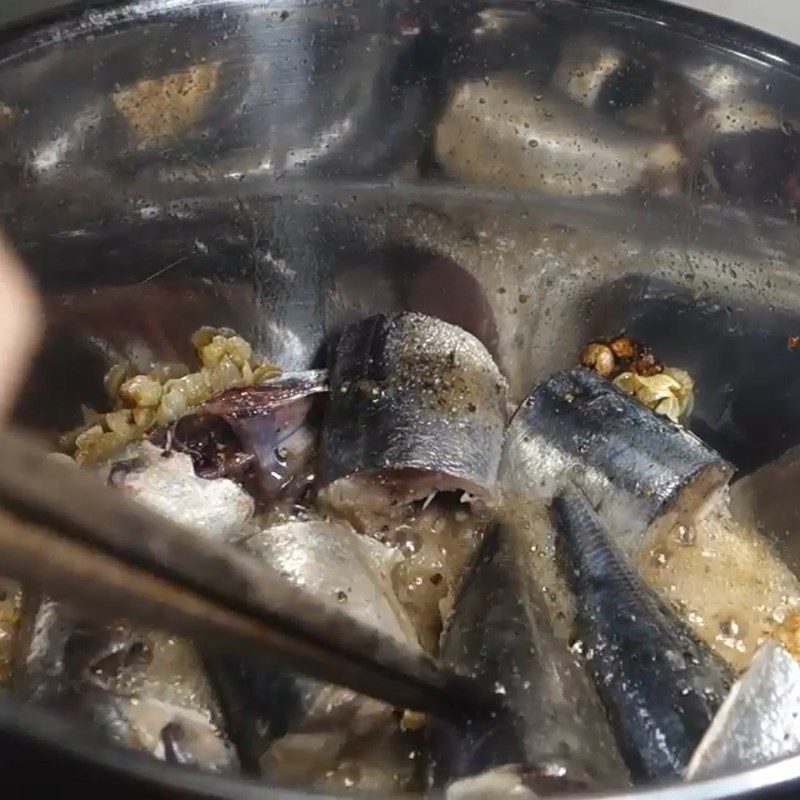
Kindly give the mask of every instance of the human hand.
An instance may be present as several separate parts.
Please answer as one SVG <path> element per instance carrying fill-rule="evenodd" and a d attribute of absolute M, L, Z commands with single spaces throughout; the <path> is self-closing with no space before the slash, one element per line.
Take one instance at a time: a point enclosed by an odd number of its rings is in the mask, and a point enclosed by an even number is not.
<path fill-rule="evenodd" d="M 0 238 L 0 420 L 6 419 L 12 408 L 29 368 L 30 363 L 40 339 L 43 325 L 40 303 L 34 286 L 19 258 L 5 239 Z"/>

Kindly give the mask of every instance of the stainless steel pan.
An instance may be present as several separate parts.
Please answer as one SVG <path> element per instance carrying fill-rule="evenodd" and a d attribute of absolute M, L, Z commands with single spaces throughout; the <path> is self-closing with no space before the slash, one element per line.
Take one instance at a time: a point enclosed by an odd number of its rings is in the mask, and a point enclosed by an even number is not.
<path fill-rule="evenodd" d="M 289 368 L 318 363 L 327 337 L 346 323 L 375 311 L 405 308 L 432 313 L 471 329 L 497 354 L 518 399 L 541 377 L 572 362 L 586 339 L 622 328 L 648 341 L 666 360 L 691 370 L 699 389 L 691 426 L 742 469 L 754 468 L 800 442 L 800 356 L 786 343 L 800 331 L 800 49 L 769 36 L 655 0 L 502 2 L 386 0 L 380 3 L 219 0 L 142 0 L 125 4 L 98 3 L 7 26 L 0 35 L 0 199 L 4 225 L 33 267 L 45 293 L 50 333 L 16 417 L 46 435 L 73 425 L 79 404 L 98 398 L 105 366 L 120 355 L 176 358 L 198 324 L 232 324 Z M 64 722 L 8 705 L 0 709 L 0 759 L 29 787 L 94 775 L 99 786 L 158 796 L 262 797 L 264 789 L 174 769 L 73 738 Z M 800 791 L 800 761 L 794 760 L 713 782 L 630 794 L 644 798 L 793 797 Z"/>

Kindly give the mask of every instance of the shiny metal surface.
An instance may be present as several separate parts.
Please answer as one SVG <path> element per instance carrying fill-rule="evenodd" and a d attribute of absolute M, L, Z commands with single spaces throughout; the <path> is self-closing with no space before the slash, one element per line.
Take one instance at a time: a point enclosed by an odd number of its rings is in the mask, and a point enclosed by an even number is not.
<path fill-rule="evenodd" d="M 47 297 L 50 335 L 17 416 L 29 425 L 51 432 L 77 422 L 79 405 L 102 402 L 102 371 L 115 358 L 183 358 L 189 335 L 199 324 L 231 324 L 290 369 L 319 364 L 329 336 L 354 319 L 379 311 L 421 310 L 469 328 L 496 354 L 518 399 L 539 379 L 572 364 L 586 340 L 625 329 L 650 344 L 663 360 L 690 370 L 698 387 L 691 427 L 743 470 L 765 463 L 800 441 L 800 372 L 790 338 L 800 334 L 800 49 L 763 35 L 655 1 L 634 2 L 434 0 L 423 5 L 399 0 L 377 3 L 221 0 L 141 0 L 107 5 L 0 34 L 0 201 L 5 225 L 38 275 Z M 800 761 L 791 761 L 680 791 L 681 798 L 752 797 L 800 776 Z"/>

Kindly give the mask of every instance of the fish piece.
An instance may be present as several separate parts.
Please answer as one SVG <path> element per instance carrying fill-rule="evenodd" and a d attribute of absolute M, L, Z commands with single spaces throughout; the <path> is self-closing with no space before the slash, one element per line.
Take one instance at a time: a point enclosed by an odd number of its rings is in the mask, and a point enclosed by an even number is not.
<path fill-rule="evenodd" d="M 556 638 L 533 569 L 529 541 L 518 527 L 498 523 L 489 529 L 460 587 L 442 637 L 440 653 L 441 661 L 494 687 L 505 707 L 491 718 L 470 720 L 464 728 L 434 720 L 431 725 L 432 761 L 431 782 L 438 787 L 500 767 L 520 764 L 529 786 L 568 789 L 620 786 L 628 780 L 615 745 L 606 716 L 585 672 L 564 641 Z"/>
<path fill-rule="evenodd" d="M 800 316 L 788 285 L 779 284 L 756 294 L 744 288 L 757 272 L 742 273 L 742 280 L 735 286 L 719 273 L 718 252 L 715 246 L 698 253 L 695 265 L 696 278 L 709 286 L 700 295 L 693 286 L 682 285 L 680 278 L 655 277 L 651 274 L 631 274 L 598 288 L 592 288 L 586 305 L 594 310 L 586 322 L 591 335 L 611 330 L 624 330 L 639 340 L 647 342 L 665 363 L 678 364 L 692 376 L 698 388 L 692 413 L 692 427 L 707 442 L 747 474 L 780 457 L 790 447 L 797 444 L 800 427 L 800 406 L 795 399 L 800 388 L 800 371 L 796 370 L 798 351 L 792 348 L 792 337 L 800 331 Z"/>
<path fill-rule="evenodd" d="M 776 460 L 735 482 L 730 489 L 730 506 L 733 516 L 742 523 L 762 532 L 774 546 L 779 555 L 796 574 L 800 576 L 800 506 L 796 494 L 797 488 L 800 483 L 800 447 L 792 447 Z"/>
<path fill-rule="evenodd" d="M 188 455 L 173 451 L 166 451 L 148 442 L 142 442 L 128 447 L 123 458 L 109 466 L 109 481 L 138 501 L 174 521 L 210 538 L 226 541 L 238 534 L 254 513 L 255 502 L 238 484 L 226 479 L 207 480 L 197 476 L 191 459 Z"/>
<path fill-rule="evenodd" d="M 392 725 L 393 709 L 388 705 L 337 686 L 333 686 L 287 672 L 267 658 L 259 659 L 212 655 L 206 661 L 222 698 L 224 713 L 244 766 L 249 770 L 286 783 L 299 784 L 317 781 L 333 768 L 346 747 L 384 731 Z M 367 537 L 360 536 L 344 525 L 310 520 L 290 523 L 256 531 L 241 544 L 245 549 L 318 598 L 340 606 L 361 621 L 379 628 L 386 634 L 405 642 L 412 642 L 412 629 L 392 589 L 391 572 L 400 557 L 399 553 Z"/>
<path fill-rule="evenodd" d="M 145 752 L 161 760 L 196 766 L 216 772 L 235 773 L 238 769 L 235 752 L 217 723 L 219 710 L 196 652 L 188 643 L 162 634 L 136 632 L 126 625 L 98 626 L 67 604 L 45 598 L 27 603 L 24 614 L 26 634 L 22 639 L 14 690 L 19 696 L 36 705 L 67 713 L 99 730 L 111 741 L 125 747 Z"/>
<path fill-rule="evenodd" d="M 489 352 L 475 337 L 448 323 L 418 313 L 397 313 L 369 318 L 345 328 L 334 354 L 331 372 L 331 401 L 323 428 L 322 445 L 322 483 L 327 501 L 334 506 L 370 506 L 366 488 L 377 498 L 372 502 L 387 513 L 440 491 L 455 491 L 488 500 L 495 490 L 506 416 L 506 383 Z"/>
<path fill-rule="evenodd" d="M 585 495 L 573 487 L 558 495 L 553 502 L 553 515 L 557 530 L 557 547 L 576 596 L 576 627 L 598 692 L 607 709 L 619 746 L 635 781 L 662 779 L 681 775 L 732 684 L 732 672 L 710 648 L 699 640 L 658 598 L 635 573 L 603 527 Z"/>
<path fill-rule="evenodd" d="M 400 641 L 411 640 L 411 627 L 394 593 L 390 573 L 401 558 L 398 552 L 370 538 L 355 533 L 344 525 L 313 520 L 304 522 L 291 522 L 254 533 L 243 542 L 244 548 L 251 554 L 271 566 L 291 582 L 319 598 L 337 604 L 361 622 L 378 627 L 386 634 Z"/>
<path fill-rule="evenodd" d="M 100 729 L 110 740 L 127 747 L 147 752 L 158 758 L 220 772 L 237 772 L 239 767 L 233 747 L 216 724 L 221 714 L 197 652 L 189 642 L 160 633 L 135 631 L 125 624 L 107 626 L 93 622 L 68 604 L 33 596 L 25 598 L 21 633 L 15 659 L 14 690 L 32 703 L 69 712 Z M 234 538 L 253 515 L 254 500 L 229 479 L 207 480 L 196 476 L 190 456 L 163 450 L 146 441 L 128 446 L 123 459 L 106 466 L 109 481 L 157 512 L 208 537 L 223 540 Z"/>
<path fill-rule="evenodd" d="M 736 682 L 695 752 L 685 774 L 687 780 L 711 778 L 749 768 L 764 765 L 776 760 L 800 753 L 800 664 L 779 645 L 769 642 L 760 649 L 746 673 Z"/>
<path fill-rule="evenodd" d="M 261 503 L 271 503 L 279 499 L 293 498 L 301 494 L 314 477 L 309 471 L 316 450 L 317 436 L 313 423 L 318 397 L 328 393 L 328 371 L 317 370 L 297 373 L 288 373 L 255 386 L 232 389 L 221 393 L 202 405 L 195 414 L 183 418 L 176 426 L 172 440 L 176 447 L 191 454 L 198 474 L 204 477 L 234 477 L 252 486 Z"/>
<path fill-rule="evenodd" d="M 623 551 L 631 555 L 646 546 L 659 531 L 699 517 L 717 500 L 732 474 L 732 467 L 690 432 L 658 415 L 588 369 L 580 368 L 556 375 L 539 385 L 516 412 L 508 431 L 501 474 L 504 489 L 513 495 L 535 497 L 547 503 L 569 482 L 574 482 L 587 496 Z"/>

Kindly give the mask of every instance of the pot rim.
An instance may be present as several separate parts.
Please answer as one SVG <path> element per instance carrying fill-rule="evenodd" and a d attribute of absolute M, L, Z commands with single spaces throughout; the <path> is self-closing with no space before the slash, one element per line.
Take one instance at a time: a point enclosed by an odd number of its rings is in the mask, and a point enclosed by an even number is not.
<path fill-rule="evenodd" d="M 773 65 L 800 78 L 800 45 L 736 21 L 666 0 L 506 0 L 506 4 L 526 8 L 541 4 L 576 6 L 591 12 L 599 12 L 614 17 L 636 18 L 667 27 L 682 36 Z M 57 8 L 36 13 L 0 26 L 0 62 L 50 43 L 63 42 L 85 33 L 114 25 L 136 22 L 151 16 L 177 13 L 190 8 L 210 10 L 227 6 L 246 5 L 254 0 L 70 0 Z M 475 7 L 474 0 L 432 0 L 431 6 L 451 7 L 459 5 L 469 8 Z M 306 7 L 320 6 L 328 8 L 332 5 L 324 0 L 307 0 Z M 281 8 L 282 0 L 261 0 L 261 5 Z"/>
<path fill-rule="evenodd" d="M 141 753 L 125 750 L 113 744 L 78 735 L 80 729 L 56 714 L 27 706 L 8 697 L 0 700 L 0 734 L 4 738 L 14 738 L 22 743 L 22 749 L 53 751 L 79 766 L 89 764 L 94 768 L 103 770 L 110 778 L 137 784 L 137 797 L 147 797 L 146 789 L 151 788 L 154 796 L 163 797 L 174 791 L 178 796 L 218 798 L 222 800 L 263 800 L 267 796 L 280 800 L 319 800 L 338 796 L 310 790 L 301 790 L 276 787 L 254 779 L 229 777 L 203 772 L 197 769 L 166 764 Z M 732 797 L 742 800 L 759 796 L 776 798 L 775 790 L 788 790 L 800 773 L 800 755 L 723 777 L 689 783 L 675 782 L 658 787 L 633 789 L 586 796 L 594 800 L 687 800 L 721 800 Z"/>
<path fill-rule="evenodd" d="M 17 739 L 23 750 L 49 750 L 79 764 L 89 764 L 123 780 L 132 780 L 152 789 L 156 797 L 172 791 L 179 796 L 210 797 L 226 800 L 262 800 L 266 796 L 288 800 L 333 797 L 319 792 L 278 788 L 252 779 L 227 777 L 163 763 L 140 753 L 124 750 L 114 745 L 75 735 L 76 727 L 55 713 L 33 708 L 7 697 L 0 699 L 0 737 Z M 800 79 L 800 46 L 746 25 L 725 18 L 663 0 L 508 0 L 507 5 L 532 7 L 540 3 L 574 7 L 613 18 L 636 19 L 670 28 L 677 35 L 768 64 Z M 53 43 L 69 41 L 91 31 L 139 21 L 155 15 L 168 16 L 192 8 L 206 10 L 245 4 L 255 0 L 87 0 L 74 0 L 56 9 L 45 11 L 0 26 L 0 63 Z M 692 783 L 674 782 L 666 785 L 593 795 L 594 800 L 720 800 L 726 798 L 775 797 L 775 791 L 800 790 L 800 755 L 762 766 Z M 447 5 L 473 6 L 472 0 L 434 0 Z M 261 4 L 281 8 L 282 0 L 261 0 Z M 310 0 L 309 5 L 330 5 L 322 0 Z"/>

